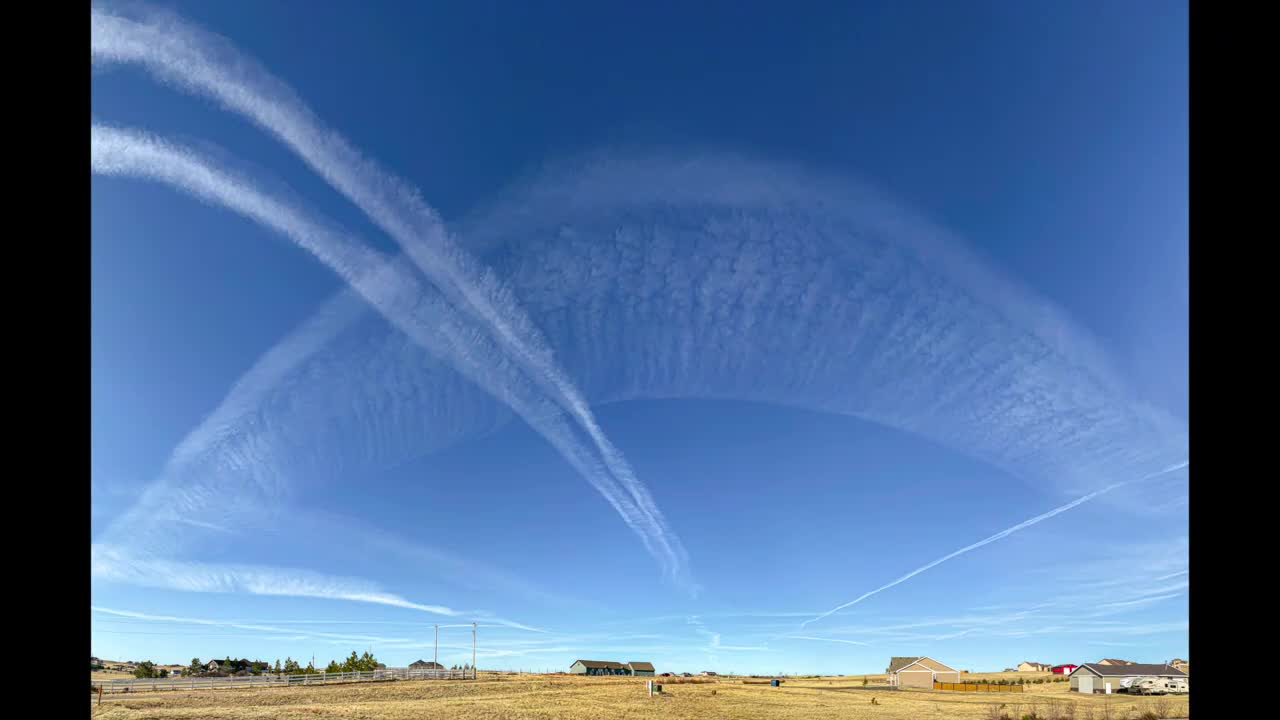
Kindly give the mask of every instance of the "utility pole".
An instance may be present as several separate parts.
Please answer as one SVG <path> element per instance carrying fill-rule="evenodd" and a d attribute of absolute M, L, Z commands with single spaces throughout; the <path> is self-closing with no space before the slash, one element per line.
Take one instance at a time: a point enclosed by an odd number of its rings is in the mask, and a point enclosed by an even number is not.
<path fill-rule="evenodd" d="M 473 679 L 476 679 L 476 643 L 477 623 L 473 622 L 473 661 L 472 665 L 473 675 Z"/>
<path fill-rule="evenodd" d="M 438 668 L 438 623 L 435 626 L 435 646 L 433 658 L 433 661 Z"/>

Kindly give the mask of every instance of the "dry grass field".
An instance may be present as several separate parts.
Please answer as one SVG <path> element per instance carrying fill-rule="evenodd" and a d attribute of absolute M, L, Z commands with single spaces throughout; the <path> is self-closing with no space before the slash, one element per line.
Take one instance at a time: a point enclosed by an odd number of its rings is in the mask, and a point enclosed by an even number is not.
<path fill-rule="evenodd" d="M 297 688 L 272 688 L 217 691 L 178 691 L 106 696 L 99 707 L 92 698 L 94 717 L 103 720 L 168 720 L 204 718 L 227 720 L 345 718 L 365 720 L 414 720 L 438 718 L 442 720 L 527 720 L 619 718 L 688 720 L 719 719 L 763 719 L 922 720 L 934 718 L 987 720 L 1004 714 L 1016 719 L 1035 711 L 1040 718 L 1072 718 L 1076 720 L 1135 719 L 1147 711 L 1169 718 L 1189 717 L 1187 697 L 1081 696 L 1069 693 L 1065 682 L 1030 686 L 1025 693 L 965 693 L 922 690 L 895 691 L 873 685 L 884 676 L 867 676 L 872 684 L 864 689 L 861 676 L 842 678 L 787 679 L 781 688 L 742 683 L 738 678 L 722 678 L 717 682 L 664 685 L 664 694 L 649 699 L 643 678 L 588 678 L 571 676 L 511 675 L 485 677 L 475 681 L 406 681 Z"/>

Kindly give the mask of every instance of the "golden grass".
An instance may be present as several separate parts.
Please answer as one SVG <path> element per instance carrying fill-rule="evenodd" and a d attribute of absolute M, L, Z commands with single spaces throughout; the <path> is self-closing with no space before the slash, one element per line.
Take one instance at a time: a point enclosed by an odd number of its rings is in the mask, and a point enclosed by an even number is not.
<path fill-rule="evenodd" d="M 103 720 L 170 720 L 204 718 L 227 720 L 345 718 L 362 720 L 459 719 L 492 720 L 594 720 L 598 718 L 688 720 L 707 718 L 781 719 L 918 720 L 933 718 L 986 719 L 992 707 L 1004 703 L 1006 712 L 1014 718 L 1036 710 L 1043 717 L 1051 706 L 1075 705 L 1075 720 L 1101 719 L 1106 707 L 1113 718 L 1133 717 L 1161 701 L 1174 712 L 1169 717 L 1185 717 L 1189 714 L 1187 697 L 1080 696 L 1069 692 L 1066 682 L 1031 686 L 1022 694 L 953 692 L 862 688 L 862 676 L 841 678 L 788 678 L 781 688 L 743 684 L 740 678 L 722 678 L 719 683 L 665 685 L 662 696 L 648 697 L 643 678 L 588 678 L 572 676 L 523 675 L 482 677 L 477 681 L 405 681 L 328 686 L 207 691 L 174 691 L 108 696 L 93 706 L 94 716 Z"/>

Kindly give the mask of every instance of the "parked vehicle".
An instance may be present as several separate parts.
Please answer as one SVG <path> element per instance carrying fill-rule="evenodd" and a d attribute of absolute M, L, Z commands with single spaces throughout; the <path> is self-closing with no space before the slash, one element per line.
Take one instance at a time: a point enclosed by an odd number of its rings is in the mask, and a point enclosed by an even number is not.
<path fill-rule="evenodd" d="M 1186 678 L 1168 678 L 1166 685 L 1169 694 L 1185 694 L 1189 693 L 1189 684 Z"/>
<path fill-rule="evenodd" d="M 1129 687 L 1130 694 L 1149 695 L 1161 695 L 1167 692 L 1166 684 L 1164 678 L 1146 677 L 1142 677 L 1134 680 Z"/>
<path fill-rule="evenodd" d="M 1149 677 L 1135 678 L 1129 685 L 1130 694 L 1151 695 L 1161 695 L 1169 693 L 1187 692 L 1185 681 L 1175 678 Z"/>

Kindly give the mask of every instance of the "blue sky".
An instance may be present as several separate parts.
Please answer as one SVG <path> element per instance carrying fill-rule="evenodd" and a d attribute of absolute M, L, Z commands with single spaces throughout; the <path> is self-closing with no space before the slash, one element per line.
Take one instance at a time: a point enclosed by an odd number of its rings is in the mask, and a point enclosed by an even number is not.
<path fill-rule="evenodd" d="M 93 653 L 102 657 L 186 663 L 191 657 L 336 658 L 366 647 L 393 666 L 428 656 L 437 622 L 445 664 L 470 660 L 469 623 L 479 622 L 481 668 L 565 669 L 576 657 L 654 661 L 663 671 L 879 673 L 892 655 L 926 654 L 973 671 L 1116 656 L 1154 663 L 1187 654 L 1187 11 L 1181 4 L 839 3 L 774 15 L 764 9 L 463 6 L 281 2 L 94 6 L 92 322 Z"/>

